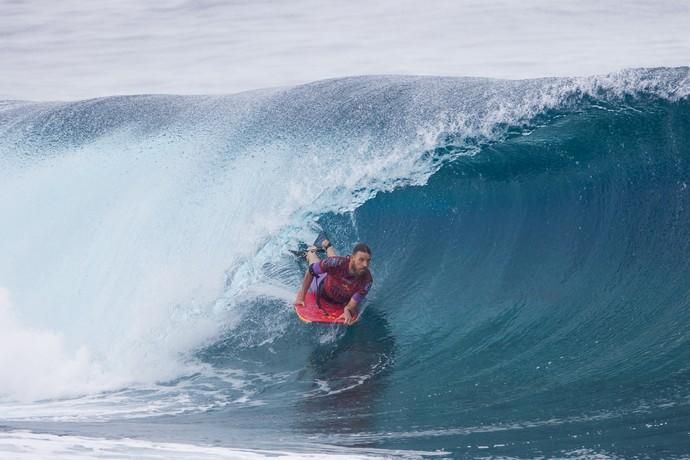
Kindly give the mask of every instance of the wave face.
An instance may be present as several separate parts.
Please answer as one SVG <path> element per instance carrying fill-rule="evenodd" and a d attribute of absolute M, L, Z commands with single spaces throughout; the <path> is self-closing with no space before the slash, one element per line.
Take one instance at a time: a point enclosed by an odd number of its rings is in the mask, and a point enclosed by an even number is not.
<path fill-rule="evenodd" d="M 455 458 L 582 458 L 681 457 L 687 454 L 690 394 L 690 114 L 688 68 L 631 70 L 603 77 L 514 81 L 423 77 L 358 77 L 222 97 L 130 96 L 66 103 L 0 103 L 0 365 L 0 419 L 5 427 L 102 437 L 120 436 L 262 448 L 284 447 L 283 434 L 290 433 L 290 449 L 327 453 L 332 445 L 366 456 L 443 456 Z M 299 325 L 290 304 L 304 268 L 287 256 L 287 249 L 314 236 L 320 227 L 328 231 L 341 253 L 362 239 L 374 249 L 374 285 L 361 324 L 348 329 Z"/>

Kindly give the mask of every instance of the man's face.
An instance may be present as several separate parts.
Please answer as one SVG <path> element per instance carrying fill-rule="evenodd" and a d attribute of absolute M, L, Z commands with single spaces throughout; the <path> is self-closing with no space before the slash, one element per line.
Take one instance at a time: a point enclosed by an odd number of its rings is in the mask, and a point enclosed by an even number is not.
<path fill-rule="evenodd" d="M 367 271 L 371 258 L 371 257 L 367 252 L 358 251 L 351 256 L 350 268 L 353 273 L 357 275 L 361 275 Z"/>

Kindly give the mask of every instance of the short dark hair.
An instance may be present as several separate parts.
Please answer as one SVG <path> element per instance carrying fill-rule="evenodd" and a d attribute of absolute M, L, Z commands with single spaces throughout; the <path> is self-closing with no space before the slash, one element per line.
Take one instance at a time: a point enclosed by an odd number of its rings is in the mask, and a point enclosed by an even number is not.
<path fill-rule="evenodd" d="M 353 248 L 352 253 L 353 255 L 358 252 L 364 252 L 370 255 L 371 257 L 371 250 L 367 244 L 361 242 L 356 244 Z"/>

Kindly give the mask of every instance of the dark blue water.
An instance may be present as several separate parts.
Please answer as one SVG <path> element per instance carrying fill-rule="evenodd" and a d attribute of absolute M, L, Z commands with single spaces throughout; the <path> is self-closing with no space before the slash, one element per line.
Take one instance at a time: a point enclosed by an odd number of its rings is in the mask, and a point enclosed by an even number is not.
<path fill-rule="evenodd" d="M 376 198 L 358 210 L 357 222 L 363 238 L 382 249 L 386 273 L 381 289 L 387 317 L 405 339 L 398 378 L 401 392 L 411 395 L 395 419 L 419 431 L 450 430 L 436 440 L 464 455 L 474 453 L 460 445 L 505 444 L 510 455 L 551 457 L 583 447 L 631 458 L 638 456 L 665 457 L 687 454 L 688 429 L 690 266 L 687 257 L 690 247 L 689 194 L 688 190 L 690 105 L 643 101 L 613 112 L 587 107 L 531 134 L 485 148 L 477 156 L 460 160 L 439 171 L 423 189 L 412 188 Z M 500 427 L 499 432 L 458 434 L 454 429 L 465 427 Z"/>
<path fill-rule="evenodd" d="M 189 385 L 189 394 L 206 403 L 177 414 L 151 414 L 142 418 L 112 417 L 108 425 L 85 418 L 71 422 L 17 416 L 3 424 L 10 428 L 109 438 L 124 437 L 253 448 L 335 446 L 374 449 L 438 452 L 445 458 L 687 458 L 690 449 L 690 101 L 677 95 L 688 69 L 641 71 L 643 83 L 631 88 L 562 89 L 573 83 L 556 80 L 525 81 L 365 79 L 325 82 L 289 91 L 288 95 L 244 95 L 234 107 L 235 125 L 211 162 L 237 180 L 228 151 L 241 158 L 265 133 L 273 146 L 285 142 L 291 147 L 264 150 L 269 162 L 287 153 L 340 139 L 339 147 L 325 153 L 327 165 L 309 171 L 310 180 L 325 183 L 326 200 L 296 206 L 296 215 L 327 231 L 342 253 L 358 240 L 372 246 L 374 284 L 362 321 L 351 329 L 300 324 L 289 309 L 291 291 L 298 286 L 303 267 L 281 252 L 304 230 L 288 216 L 264 234 L 247 260 L 256 276 L 238 279 L 244 262 L 229 263 L 225 292 L 232 296 L 238 280 L 259 286 L 213 318 L 236 317 L 185 352 L 186 359 L 208 366 L 210 373 L 183 373 L 177 379 L 156 381 L 162 386 Z M 100 138 L 137 106 L 147 114 L 135 123 L 138 137 L 161 129 L 182 111 L 201 111 L 199 100 L 138 98 L 119 106 L 106 99 L 108 124 L 89 117 L 78 123 L 73 145 Z M 438 129 L 431 145 L 417 151 L 405 174 L 398 174 L 394 162 L 368 166 L 403 145 L 417 145 L 413 129 L 460 111 L 469 116 Z M 24 156 L 47 155 L 53 140 L 65 148 L 65 124 L 74 119 L 50 110 L 61 123 L 37 122 L 29 138 L 42 144 Z M 216 377 L 228 371 L 237 372 L 251 396 L 239 403 L 229 383 Z M 557 104 L 519 105 L 555 87 L 559 87 Z M 12 111 L 4 110 L 5 132 L 17 136 Z M 493 123 L 497 99 L 510 116 Z M 287 298 L 263 286 L 268 282 L 285 286 Z M 247 194 L 249 206 L 261 206 L 263 197 Z M 349 183 L 360 163 L 367 173 Z M 219 403 L 217 391 L 233 394 Z M 225 99 L 202 102 L 224 107 Z M 301 169 L 288 158 L 283 167 Z M 348 151 L 359 146 L 349 162 Z"/>

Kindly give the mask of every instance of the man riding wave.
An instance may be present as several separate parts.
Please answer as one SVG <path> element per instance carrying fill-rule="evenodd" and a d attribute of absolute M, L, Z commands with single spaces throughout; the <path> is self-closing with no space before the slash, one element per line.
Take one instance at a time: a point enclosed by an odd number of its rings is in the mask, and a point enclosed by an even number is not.
<path fill-rule="evenodd" d="M 309 267 L 305 274 L 302 285 L 294 303 L 304 305 L 305 293 L 310 292 L 316 296 L 317 302 L 322 299 L 332 304 L 343 305 L 343 313 L 336 319 L 342 319 L 347 326 L 353 324 L 358 314 L 358 307 L 367 294 L 373 282 L 371 274 L 368 268 L 371 260 L 371 250 L 365 243 L 359 243 L 354 246 L 351 255 L 343 257 L 338 256 L 328 240 L 324 238 L 321 242 L 321 247 L 326 251 L 327 257 L 321 261 L 317 254 L 317 249 L 314 245 L 306 251 L 306 257 Z"/>

